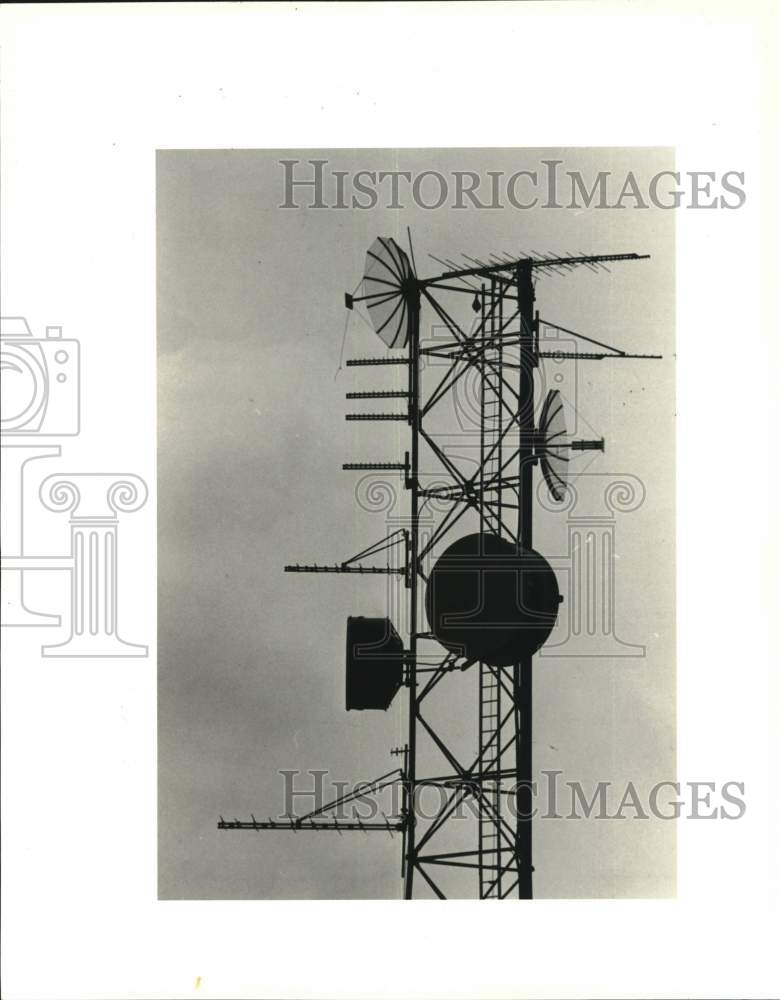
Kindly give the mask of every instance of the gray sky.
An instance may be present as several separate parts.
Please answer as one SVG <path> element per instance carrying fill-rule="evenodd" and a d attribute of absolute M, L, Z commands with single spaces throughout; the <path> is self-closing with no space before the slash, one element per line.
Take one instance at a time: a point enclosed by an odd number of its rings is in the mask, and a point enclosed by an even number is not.
<path fill-rule="evenodd" d="M 650 252 L 651 261 L 614 265 L 611 276 L 586 271 L 539 279 L 536 302 L 542 316 L 628 350 L 665 354 L 664 362 L 596 362 L 578 372 L 577 405 L 585 436 L 606 436 L 607 454 L 583 462 L 582 494 L 598 508 L 605 481 L 592 473 L 631 473 L 647 486 L 644 504 L 616 520 L 616 629 L 622 640 L 647 646 L 644 658 L 539 657 L 535 677 L 535 767 L 561 769 L 568 780 L 632 782 L 641 788 L 675 777 L 674 568 L 674 212 L 650 209 L 425 210 L 408 204 L 403 210 L 283 210 L 282 157 L 327 157 L 333 170 L 537 170 L 543 157 L 564 159 L 563 169 L 633 171 L 640 180 L 673 166 L 671 150 L 567 150 L 336 151 L 171 151 L 158 154 L 159 888 L 161 898 L 398 898 L 400 838 L 358 835 L 217 832 L 217 817 L 275 816 L 283 810 L 281 768 L 327 768 L 335 780 L 371 779 L 395 766 L 387 751 L 406 739 L 401 696 L 387 713 L 344 712 L 344 624 L 348 614 L 387 615 L 385 580 L 283 574 L 285 562 L 339 562 L 385 534 L 385 514 L 365 511 L 355 502 L 356 476 L 340 471 L 342 462 L 401 457 L 407 437 L 406 426 L 345 423 L 347 390 L 395 386 L 393 369 L 338 369 L 342 357 L 381 354 L 381 345 L 356 314 L 345 313 L 342 292 L 356 288 L 366 250 L 376 235 L 395 235 L 403 245 L 410 226 L 420 274 L 440 270 L 428 257 L 527 251 Z M 535 823 L 535 894 L 540 897 L 653 896 L 675 893 L 674 825 L 660 821 L 546 821 Z M 567 515 L 540 511 L 535 520 L 535 547 L 551 558 L 567 552 Z M 439 706 L 464 732 L 474 723 L 473 686 Z M 563 389 L 573 393 L 573 374 L 568 369 Z M 548 365 L 545 388 L 557 387 Z"/>

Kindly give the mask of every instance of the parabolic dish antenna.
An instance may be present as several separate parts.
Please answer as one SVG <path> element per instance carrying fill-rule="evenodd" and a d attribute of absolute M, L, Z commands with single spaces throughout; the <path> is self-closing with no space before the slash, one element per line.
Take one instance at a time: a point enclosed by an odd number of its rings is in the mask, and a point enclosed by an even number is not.
<path fill-rule="evenodd" d="M 551 497 L 557 502 L 563 502 L 566 498 L 566 488 L 568 480 L 568 468 L 570 443 L 565 420 L 563 401 L 558 390 L 551 390 L 546 397 L 541 413 L 539 423 L 540 446 L 539 450 L 542 473 Z"/>
<path fill-rule="evenodd" d="M 408 257 L 391 237 L 378 237 L 367 251 L 362 286 L 363 296 L 373 328 L 389 349 L 400 349 L 405 347 L 409 339 L 410 313 L 408 299 L 415 276 Z"/>
<path fill-rule="evenodd" d="M 426 590 L 426 611 L 433 635 L 446 648 L 472 662 L 480 661 L 495 667 L 511 665 L 536 652 L 548 638 L 556 622 L 561 599 L 555 574 L 547 560 L 536 551 L 487 533 L 473 533 L 457 540 L 441 554 L 430 573 Z"/>

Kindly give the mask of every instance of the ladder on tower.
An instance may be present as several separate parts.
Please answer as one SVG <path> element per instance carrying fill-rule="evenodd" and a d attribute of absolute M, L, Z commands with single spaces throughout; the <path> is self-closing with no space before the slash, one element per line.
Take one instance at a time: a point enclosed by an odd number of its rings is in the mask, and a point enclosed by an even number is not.
<path fill-rule="evenodd" d="M 480 802 L 479 817 L 480 898 L 501 898 L 501 880 L 500 863 L 502 846 L 500 832 L 501 804 L 501 755 L 500 738 L 501 686 L 495 670 L 481 662 L 479 676 L 480 773 L 497 775 L 491 779 L 483 778 L 480 782 L 482 797 Z"/>
<path fill-rule="evenodd" d="M 481 482 L 480 527 L 482 532 L 503 536 L 501 490 L 496 488 L 502 468 L 504 414 L 502 369 L 503 355 L 501 338 L 502 318 L 502 300 L 493 281 L 489 290 L 482 289 L 482 334 L 484 341 L 481 363 L 481 425 L 480 454 Z M 484 778 L 480 780 L 482 795 L 479 806 L 479 898 L 501 898 L 501 779 L 501 685 L 497 671 L 484 663 L 479 664 L 479 735 L 480 773 L 497 775 L 494 779 Z"/>
<path fill-rule="evenodd" d="M 480 368 L 481 380 L 480 405 L 481 428 L 480 449 L 481 487 L 483 492 L 481 509 L 481 530 L 501 535 L 502 496 L 501 489 L 497 488 L 502 467 L 504 415 L 503 380 L 502 375 L 503 356 L 502 339 L 502 298 L 497 296 L 494 282 L 489 293 L 483 290 L 482 301 L 483 317 L 482 321 L 483 343 Z M 485 500 L 490 505 L 486 509 Z"/>

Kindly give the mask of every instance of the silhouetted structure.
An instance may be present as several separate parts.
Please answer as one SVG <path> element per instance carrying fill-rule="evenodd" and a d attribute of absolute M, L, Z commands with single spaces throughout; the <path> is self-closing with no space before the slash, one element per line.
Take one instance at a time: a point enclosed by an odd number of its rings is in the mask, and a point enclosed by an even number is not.
<path fill-rule="evenodd" d="M 556 328 L 599 349 L 586 351 L 544 350 L 533 284 L 536 276 L 583 266 L 597 271 L 610 262 L 641 260 L 638 254 L 470 260 L 468 268 L 438 260 L 445 270 L 436 277 L 419 278 L 410 258 L 393 239 L 381 237 L 369 248 L 360 295 L 345 295 L 348 310 L 361 303 L 385 348 L 403 355 L 348 360 L 348 367 L 405 365 L 408 375 L 406 389 L 349 392 L 347 399 L 402 400 L 398 411 L 348 413 L 347 420 L 406 422 L 410 431 L 409 449 L 401 460 L 347 463 L 343 469 L 401 474 L 409 499 L 409 523 L 340 565 L 287 565 L 287 572 L 366 573 L 402 576 L 409 596 L 406 644 L 388 619 L 350 617 L 347 624 L 346 709 L 387 709 L 401 687 L 408 693 L 408 743 L 392 753 L 403 758 L 403 766 L 376 780 L 369 790 L 377 792 L 399 782 L 404 792 L 400 814 L 380 822 L 344 821 L 329 814 L 357 796 L 345 795 L 305 816 L 266 822 L 219 819 L 220 829 L 397 830 L 403 832 L 402 863 L 405 899 L 413 897 L 420 875 L 434 896 L 445 897 L 441 874 L 445 868 L 474 870 L 479 898 L 532 897 L 531 753 L 533 655 L 550 636 L 562 600 L 553 569 L 533 547 L 534 469 L 539 464 L 552 499 L 565 500 L 569 460 L 576 451 L 603 450 L 604 441 L 572 441 L 567 432 L 560 393 L 549 392 L 535 424 L 534 373 L 543 357 L 601 360 L 659 356 L 629 354 L 564 328 Z M 477 372 L 479 389 L 479 432 L 476 468 L 466 473 L 437 438 L 430 416 L 470 372 Z M 475 703 L 476 755 L 467 759 L 427 717 L 427 708 L 445 677 L 476 677 Z M 446 851 L 442 842 L 448 823 L 465 802 L 472 804 L 476 825 L 467 848 Z M 433 819 L 421 820 L 414 806 L 419 790 L 432 785 L 441 792 L 441 805 Z M 421 311 L 425 306 L 446 333 L 446 340 L 421 341 Z M 422 774 L 420 750 L 423 739 L 443 760 L 439 772 Z M 434 501 L 447 512 L 422 537 L 422 511 Z M 424 449 L 426 463 L 433 461 L 449 482 L 430 485 L 420 459 Z M 471 326 L 455 318 L 458 299 L 471 309 Z M 479 529 L 449 541 L 464 525 L 468 511 Z M 422 369 L 436 358 L 435 385 L 427 385 Z M 385 553 L 386 566 L 366 564 L 362 560 Z M 429 630 L 420 627 L 423 586 Z M 389 565 L 392 553 L 401 565 Z"/>

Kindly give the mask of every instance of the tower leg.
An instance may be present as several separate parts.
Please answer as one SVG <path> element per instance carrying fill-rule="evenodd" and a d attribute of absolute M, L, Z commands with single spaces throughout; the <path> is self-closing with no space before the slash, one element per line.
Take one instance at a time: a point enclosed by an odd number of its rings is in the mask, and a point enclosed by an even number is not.
<path fill-rule="evenodd" d="M 517 267 L 516 280 L 521 327 L 520 348 L 520 403 L 519 430 L 521 438 L 519 457 L 518 524 L 518 536 L 524 546 L 531 549 L 533 543 L 533 469 L 535 460 L 533 442 L 534 426 L 534 370 L 537 365 L 536 338 L 538 319 L 534 312 L 534 291 L 530 265 Z M 516 746 L 516 780 L 518 887 L 519 898 L 532 899 L 532 791 L 533 769 L 532 747 L 533 731 L 532 722 L 533 658 L 529 655 L 514 667 L 514 690 L 521 731 Z"/>
<path fill-rule="evenodd" d="M 520 736 L 517 746 L 517 775 L 518 785 L 516 801 L 517 807 L 516 849 L 518 864 L 518 896 L 522 899 L 533 899 L 532 872 L 532 823 L 533 799 L 531 783 L 532 773 L 532 685 L 533 663 L 532 657 L 528 657 L 521 663 L 514 666 L 514 690 L 520 725 Z"/>
<path fill-rule="evenodd" d="M 407 765 L 405 778 L 407 787 L 405 796 L 407 810 L 406 821 L 406 858 L 404 884 L 404 899 L 412 899 L 416 853 L 415 835 L 416 819 L 415 814 L 416 742 L 418 707 L 417 694 L 417 645 L 419 577 L 419 450 L 420 404 L 420 294 L 418 290 L 410 305 L 409 370 L 409 420 L 411 431 L 411 448 L 408 484 L 410 491 L 410 534 L 408 558 L 411 564 L 408 576 L 410 608 L 409 665 L 409 699 L 408 703 L 409 723 Z"/>

